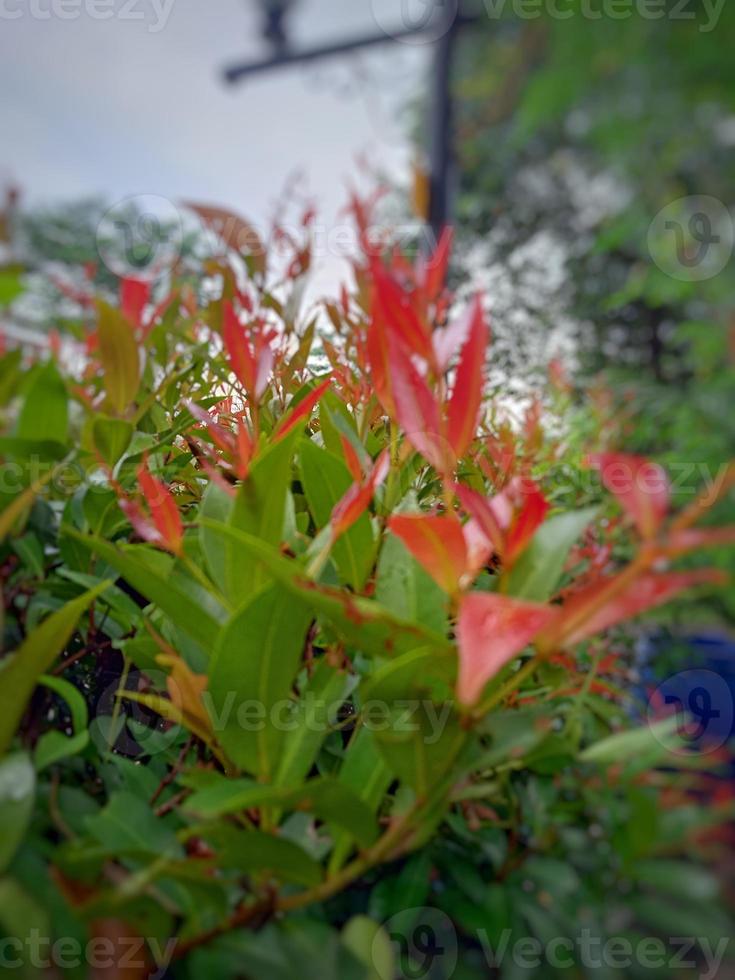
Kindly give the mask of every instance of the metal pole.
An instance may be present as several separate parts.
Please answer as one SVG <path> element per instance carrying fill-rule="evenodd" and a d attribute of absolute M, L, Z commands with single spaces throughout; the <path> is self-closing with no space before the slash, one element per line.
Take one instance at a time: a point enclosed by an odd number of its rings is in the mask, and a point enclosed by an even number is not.
<path fill-rule="evenodd" d="M 451 85 L 452 56 L 457 33 L 458 18 L 453 4 L 445 0 L 446 20 L 442 34 L 435 43 L 432 101 L 430 109 L 429 136 L 430 192 L 429 223 L 436 242 L 444 227 L 450 222 L 452 216 L 453 120 Z"/>

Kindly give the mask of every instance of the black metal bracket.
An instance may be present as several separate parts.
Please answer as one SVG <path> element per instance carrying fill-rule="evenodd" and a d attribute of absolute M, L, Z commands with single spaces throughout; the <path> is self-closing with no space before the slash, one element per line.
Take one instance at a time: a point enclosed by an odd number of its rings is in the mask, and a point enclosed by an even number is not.
<path fill-rule="evenodd" d="M 451 178 L 452 164 L 452 104 L 450 84 L 452 53 L 459 28 L 478 20 L 478 14 L 469 15 L 460 11 L 458 2 L 444 0 L 445 20 L 416 27 L 402 27 L 394 31 L 363 35 L 330 44 L 299 50 L 290 49 L 283 31 L 282 14 L 277 18 L 278 38 L 271 38 L 275 52 L 268 57 L 248 63 L 230 66 L 224 70 L 224 79 L 229 84 L 234 84 L 246 78 L 280 68 L 304 64 L 426 34 L 435 46 L 435 60 L 428 154 L 430 163 L 430 200 L 428 222 L 436 238 L 450 219 Z"/>

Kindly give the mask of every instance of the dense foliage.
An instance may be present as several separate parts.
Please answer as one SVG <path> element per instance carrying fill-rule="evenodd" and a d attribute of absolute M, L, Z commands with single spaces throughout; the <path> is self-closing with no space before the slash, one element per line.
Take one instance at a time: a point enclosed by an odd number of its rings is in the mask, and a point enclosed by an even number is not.
<path fill-rule="evenodd" d="M 716 321 L 729 310 L 733 294 L 730 209 L 733 178 L 733 67 L 731 53 L 735 32 L 735 11 L 726 3 L 715 14 L 706 3 L 663 0 L 652 18 L 635 9 L 613 16 L 598 15 L 598 5 L 569 0 L 558 15 L 541 3 L 538 15 L 525 18 L 514 3 L 498 7 L 502 16 L 486 14 L 493 7 L 472 0 L 466 5 L 481 12 L 475 28 L 465 31 L 456 65 L 458 181 L 458 223 L 468 248 L 480 247 L 487 266 L 499 266 L 511 283 L 504 310 L 508 331 L 523 324 L 529 338 L 556 331 L 562 317 L 582 348 L 586 364 L 626 364 L 651 369 L 659 381 L 678 379 L 682 373 L 681 346 L 671 334 L 681 321 Z M 703 201 L 697 208 L 713 220 L 709 231 L 674 202 Z M 714 241 L 721 233 L 722 264 L 703 269 L 676 254 L 712 262 L 719 253 Z M 680 232 L 653 224 L 663 208 L 680 226 Z"/>
<path fill-rule="evenodd" d="M 444 286 L 451 238 L 416 263 L 368 238 L 369 204 L 351 204 L 364 250 L 354 263 L 355 288 L 319 315 L 299 312 L 300 276 L 309 263 L 309 214 L 284 282 L 275 282 L 264 253 L 210 260 L 201 281 L 175 273 L 165 287 L 125 278 L 117 296 L 82 295 L 84 348 L 35 360 L 18 347 L 0 359 L 3 643 L 0 671 L 0 921 L 19 976 L 39 973 L 32 935 L 87 951 L 74 965 L 59 961 L 58 945 L 47 968 L 73 977 L 175 975 L 365 978 L 419 975 L 427 953 L 412 936 L 423 915 L 445 947 L 430 976 L 486 976 L 486 957 L 513 937 L 546 943 L 587 930 L 598 939 L 692 936 L 697 962 L 710 964 L 730 926 L 719 905 L 717 880 L 696 862 L 717 853 L 715 826 L 733 814 L 729 796 L 704 769 L 723 757 L 689 752 L 675 718 L 628 719 L 623 708 L 626 658 L 617 627 L 692 588 L 723 585 L 717 569 L 675 567 L 682 557 L 733 542 L 733 530 L 700 526 L 701 519 L 734 482 L 732 466 L 673 511 L 668 477 L 659 465 L 605 445 L 605 425 L 575 424 L 574 394 L 559 371 L 545 411 L 536 400 L 519 428 L 510 424 L 484 379 L 489 330 L 481 297 L 458 310 Z M 89 958 L 90 941 L 112 944 L 118 966 L 104 974 Z M 535 975 L 586 975 L 594 969 L 572 952 L 575 965 L 537 967 Z M 456 928 L 465 947 L 456 974 L 448 952 Z M 529 970 L 510 954 L 499 968 L 505 978 Z"/>

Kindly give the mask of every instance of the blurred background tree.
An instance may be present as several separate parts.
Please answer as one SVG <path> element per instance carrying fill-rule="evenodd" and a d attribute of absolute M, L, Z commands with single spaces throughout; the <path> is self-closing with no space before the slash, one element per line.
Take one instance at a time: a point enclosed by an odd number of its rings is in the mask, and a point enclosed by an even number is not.
<path fill-rule="evenodd" d="M 680 482 L 680 504 L 691 498 L 692 482 L 715 479 L 720 465 L 735 454 L 735 344 L 732 195 L 735 184 L 735 4 L 724 4 L 719 14 L 705 0 L 661 0 L 658 19 L 646 19 L 634 3 L 617 20 L 608 14 L 591 19 L 603 4 L 578 0 L 557 3 L 557 17 L 542 3 L 532 20 L 516 16 L 513 5 L 477 1 L 478 23 L 461 38 L 455 65 L 456 147 L 456 220 L 461 258 L 456 262 L 489 295 L 496 343 L 510 377 L 535 379 L 557 355 L 584 378 L 604 369 L 622 444 L 634 451 L 655 455 L 680 472 L 692 466 L 692 477 Z M 728 620 L 735 618 L 733 590 L 724 590 L 715 606 Z M 735 521 L 735 508 L 725 500 L 716 519 Z M 679 613 L 690 617 L 691 607 L 682 605 Z"/>
<path fill-rule="evenodd" d="M 534 19 L 518 19 L 511 6 L 477 2 L 478 10 L 505 9 L 503 16 L 480 16 L 475 28 L 462 36 L 456 63 L 457 190 L 456 215 L 462 243 L 480 277 L 489 278 L 497 329 L 516 334 L 521 365 L 560 352 L 579 353 L 581 366 L 589 370 L 605 366 L 643 368 L 660 382 L 685 380 L 692 372 L 685 356 L 688 344 L 678 331 L 680 323 L 694 321 L 720 331 L 734 293 L 731 271 L 702 280 L 695 250 L 711 248 L 709 262 L 718 260 L 717 236 L 727 259 L 733 231 L 728 209 L 735 175 L 735 59 L 735 7 L 726 4 L 715 24 L 710 3 L 662 0 L 659 19 L 646 19 L 632 4 L 625 19 L 589 18 L 602 5 L 574 0 L 558 3 L 559 17 L 540 12 Z M 688 225 L 691 215 L 671 202 L 703 195 L 716 199 L 704 208 L 713 226 Z M 649 230 L 660 211 L 668 205 L 688 239 L 681 242 L 671 228 L 654 226 L 649 246 Z M 693 249 L 693 267 L 674 253 Z"/>

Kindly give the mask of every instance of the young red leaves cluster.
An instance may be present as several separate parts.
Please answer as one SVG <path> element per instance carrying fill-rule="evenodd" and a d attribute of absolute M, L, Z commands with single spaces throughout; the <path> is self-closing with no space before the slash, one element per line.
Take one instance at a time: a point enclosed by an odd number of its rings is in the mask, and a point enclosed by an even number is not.
<path fill-rule="evenodd" d="M 120 506 L 134 529 L 140 537 L 176 555 L 180 555 L 183 550 L 183 526 L 176 500 L 164 483 L 150 473 L 146 457 L 137 472 L 138 481 L 147 504 L 150 516 L 147 516 L 138 503 L 128 497 L 115 485 L 120 498 Z"/>
<path fill-rule="evenodd" d="M 489 332 L 479 296 L 474 299 L 465 318 L 449 328 L 433 328 L 432 316 L 442 290 L 451 240 L 448 235 L 442 238 L 431 264 L 420 263 L 415 271 L 394 259 L 391 270 L 376 260 L 372 264 L 372 305 L 366 347 L 375 390 L 386 413 L 398 423 L 408 441 L 442 476 L 449 476 L 476 436 L 484 388 L 484 363 L 489 340 Z M 446 372 L 457 351 L 459 355 L 451 395 L 446 394 Z M 400 283 L 400 278 L 413 280 L 407 285 Z"/>
<path fill-rule="evenodd" d="M 466 592 L 493 552 L 501 550 L 513 560 L 520 556 L 547 512 L 548 506 L 538 487 L 530 484 L 526 501 L 522 498 L 519 487 L 510 488 L 506 494 L 487 500 L 479 494 L 461 487 L 454 487 L 471 518 L 464 524 L 452 513 L 445 515 L 401 515 L 390 518 L 389 527 L 442 588 L 457 599 L 459 664 L 457 695 L 462 704 L 470 706 L 478 700 L 487 682 L 511 659 L 527 646 L 559 613 L 555 608 L 521 600 L 497 593 Z"/>
<path fill-rule="evenodd" d="M 494 593 L 473 592 L 464 597 L 460 607 L 457 626 L 457 636 L 460 653 L 458 678 L 456 691 L 459 701 L 469 706 L 478 701 L 488 681 L 532 641 L 556 617 L 557 611 L 552 607 L 523 601 Z"/>
<path fill-rule="evenodd" d="M 242 325 L 231 302 L 225 301 L 223 305 L 223 326 L 222 335 L 230 366 L 246 393 L 251 404 L 257 404 L 267 388 L 274 361 L 274 355 L 271 343 L 275 335 L 260 322 L 248 328 Z"/>
<path fill-rule="evenodd" d="M 454 485 L 455 493 L 470 520 L 463 525 L 455 514 L 394 516 L 388 525 L 440 586 L 457 601 L 459 664 L 457 696 L 467 707 L 477 703 L 487 682 L 530 643 L 546 654 L 575 645 L 598 633 L 670 600 L 682 591 L 701 584 L 720 583 L 724 578 L 718 570 L 704 569 L 688 572 L 667 571 L 660 568 L 663 561 L 692 547 L 735 540 L 735 528 L 697 530 L 675 521 L 668 536 L 665 526 L 670 496 L 668 481 L 663 469 L 644 459 L 617 454 L 593 458 L 607 487 L 615 494 L 642 537 L 638 556 L 630 565 L 611 576 L 598 568 L 598 576 L 580 589 L 566 591 L 563 603 L 531 603 L 500 592 L 466 592 L 493 549 L 502 561 L 501 587 L 547 517 L 549 505 L 539 487 L 529 479 L 516 477 L 500 493 L 489 499 L 465 486 Z"/>
<path fill-rule="evenodd" d="M 390 450 L 384 450 L 367 473 L 363 473 L 359 460 L 349 441 L 343 438 L 342 442 L 349 468 L 355 482 L 334 507 L 330 519 L 332 542 L 346 532 L 368 508 L 378 487 L 384 482 L 390 469 Z"/>
<path fill-rule="evenodd" d="M 453 487 L 465 511 L 474 518 L 491 543 L 506 569 L 510 569 L 528 545 L 536 531 L 545 519 L 549 509 L 549 505 L 537 484 L 528 478 L 516 477 L 502 492 L 491 498 L 486 497 L 476 491 L 458 484 Z"/>
<path fill-rule="evenodd" d="M 670 489 L 667 474 L 660 465 L 642 457 L 623 454 L 606 453 L 589 455 L 588 463 L 599 470 L 602 481 L 607 490 L 616 496 L 644 539 L 649 540 L 656 536 L 668 512 L 670 503 Z"/>

